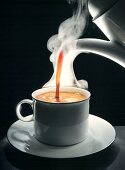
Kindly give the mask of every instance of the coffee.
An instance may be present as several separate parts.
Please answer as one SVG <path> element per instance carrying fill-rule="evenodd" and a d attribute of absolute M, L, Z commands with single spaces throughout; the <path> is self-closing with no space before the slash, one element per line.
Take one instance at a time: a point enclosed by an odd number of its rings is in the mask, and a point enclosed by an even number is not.
<path fill-rule="evenodd" d="M 87 97 L 85 95 L 81 94 L 78 92 L 60 92 L 60 96 L 58 100 L 57 100 L 55 96 L 55 92 L 46 92 L 48 93 L 43 93 L 36 96 L 35 98 L 40 101 L 48 102 L 53 103 L 59 102 L 64 103 L 68 103 L 81 101 L 86 99 Z"/>

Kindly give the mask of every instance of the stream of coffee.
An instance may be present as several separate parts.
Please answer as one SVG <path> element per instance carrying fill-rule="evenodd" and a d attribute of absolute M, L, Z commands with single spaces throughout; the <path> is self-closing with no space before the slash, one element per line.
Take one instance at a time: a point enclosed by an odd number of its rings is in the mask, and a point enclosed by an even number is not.
<path fill-rule="evenodd" d="M 56 78 L 56 92 L 55 97 L 57 102 L 59 102 L 59 97 L 60 83 L 60 79 L 62 67 L 63 61 L 63 51 L 61 50 L 59 54 L 58 61 L 57 60 L 57 65 Z"/>

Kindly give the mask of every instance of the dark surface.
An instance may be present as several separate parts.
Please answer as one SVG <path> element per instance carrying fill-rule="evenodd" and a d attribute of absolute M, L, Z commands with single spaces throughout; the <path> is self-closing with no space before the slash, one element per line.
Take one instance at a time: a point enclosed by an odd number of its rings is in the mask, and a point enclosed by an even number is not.
<path fill-rule="evenodd" d="M 100 152 L 84 157 L 69 159 L 50 159 L 39 157 L 29 155 L 18 150 L 11 145 L 9 143 L 6 137 L 6 131 L 7 130 L 3 129 L 2 133 L 0 147 L 0 169 L 3 170 L 23 170 L 27 169 L 34 170 L 39 170 L 44 169 L 49 170 L 53 169 L 54 170 L 93 170 L 124 170 L 125 166 L 125 126 L 117 126 L 115 127 L 117 135 L 117 136 L 113 144 L 111 145 L 106 149 Z"/>

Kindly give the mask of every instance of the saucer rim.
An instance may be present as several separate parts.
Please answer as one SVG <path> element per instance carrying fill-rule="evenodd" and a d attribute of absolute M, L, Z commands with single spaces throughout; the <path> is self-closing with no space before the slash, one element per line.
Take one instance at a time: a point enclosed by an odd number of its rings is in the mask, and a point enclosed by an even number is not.
<path fill-rule="evenodd" d="M 91 114 L 88 115 L 94 117 L 101 119 L 110 125 L 110 127 L 112 127 L 113 132 L 114 130 L 114 137 L 110 143 L 107 146 L 103 146 L 101 149 L 91 153 L 85 154 L 87 155 L 81 155 L 83 154 L 76 156 L 78 155 L 74 156 L 61 156 L 63 157 L 59 156 L 61 157 L 51 156 L 46 156 L 45 154 L 45 156 L 30 152 L 25 152 L 27 151 L 21 150 L 18 146 L 17 148 L 14 144 L 13 145 L 9 139 L 9 131 L 13 125 L 19 122 L 20 120 L 15 121 L 9 128 L 7 132 L 7 138 L 10 144 L 19 151 L 24 152 L 22 153 L 28 154 L 30 155 L 39 157 L 43 158 L 54 159 L 70 159 L 83 157 L 91 155 L 96 154 L 106 149 L 111 145 L 112 145 L 116 138 L 116 133 L 115 129 L 112 125 L 111 123 L 110 123 L 106 120 L 98 116 Z M 34 136 L 33 134 L 33 138 L 35 138 L 39 144 L 52 147 L 55 148 L 59 148 L 63 149 L 63 148 L 75 146 L 80 144 L 81 142 L 81 144 L 84 143 L 85 140 L 82 141 L 76 144 L 75 144 L 68 146 L 56 146 L 43 143 L 39 142 Z M 88 129 L 88 133 L 91 133 L 90 129 Z M 30 114 L 29 116 L 25 116 L 27 117 L 31 116 Z M 25 144 L 25 141 L 24 142 Z"/>

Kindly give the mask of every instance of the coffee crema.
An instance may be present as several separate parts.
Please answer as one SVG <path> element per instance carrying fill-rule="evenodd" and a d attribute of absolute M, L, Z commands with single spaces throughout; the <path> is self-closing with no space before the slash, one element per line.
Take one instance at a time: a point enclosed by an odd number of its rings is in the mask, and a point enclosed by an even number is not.
<path fill-rule="evenodd" d="M 84 95 L 78 92 L 60 92 L 60 96 L 58 100 L 57 99 L 55 96 L 55 92 L 48 92 L 40 94 L 35 97 L 37 100 L 46 102 L 55 103 L 69 103 L 81 101 L 86 99 L 87 97 Z"/>

